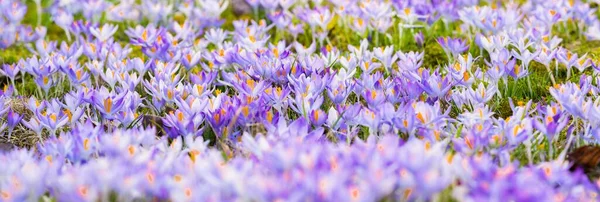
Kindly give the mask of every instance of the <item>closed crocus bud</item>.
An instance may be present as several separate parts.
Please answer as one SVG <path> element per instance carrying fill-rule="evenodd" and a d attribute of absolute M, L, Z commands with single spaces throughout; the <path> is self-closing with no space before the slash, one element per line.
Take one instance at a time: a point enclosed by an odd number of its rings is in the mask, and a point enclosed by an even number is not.
<path fill-rule="evenodd" d="M 10 140 L 13 130 L 16 126 L 16 125 L 20 123 L 23 117 L 24 116 L 20 114 L 15 112 L 11 109 L 10 109 L 7 114 L 7 118 L 8 134 L 8 139 Z"/>
<path fill-rule="evenodd" d="M 414 36 L 415 43 L 416 43 L 418 47 L 423 47 L 424 43 L 424 36 L 422 32 L 421 31 L 417 33 Z"/>

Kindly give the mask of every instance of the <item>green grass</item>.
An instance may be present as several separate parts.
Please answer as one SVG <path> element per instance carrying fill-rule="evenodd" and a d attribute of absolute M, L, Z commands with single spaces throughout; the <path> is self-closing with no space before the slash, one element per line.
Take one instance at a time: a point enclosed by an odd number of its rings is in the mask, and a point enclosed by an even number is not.
<path fill-rule="evenodd" d="M 24 46 L 22 45 L 14 45 L 6 49 L 2 50 L 2 54 L 0 54 L 0 64 L 12 64 L 17 63 L 20 59 L 24 59 L 28 58 L 32 56 L 31 52 Z"/>

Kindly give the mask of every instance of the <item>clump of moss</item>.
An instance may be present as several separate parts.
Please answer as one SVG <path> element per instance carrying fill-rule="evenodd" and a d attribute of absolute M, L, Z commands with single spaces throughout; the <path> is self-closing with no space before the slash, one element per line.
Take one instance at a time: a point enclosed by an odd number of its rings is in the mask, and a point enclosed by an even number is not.
<path fill-rule="evenodd" d="M 580 55 L 586 54 L 587 53 L 590 58 L 595 62 L 596 62 L 600 61 L 600 41 L 587 41 L 579 40 L 565 45 L 567 49 Z"/>
<path fill-rule="evenodd" d="M 28 149 L 35 148 L 37 144 L 41 141 L 39 136 L 37 135 L 32 131 L 20 125 L 18 125 L 13 131 L 10 139 L 8 139 L 8 135 L 0 136 L 0 144 L 7 145 L 11 145 L 18 148 L 26 148 Z M 43 135 L 42 139 L 48 138 L 47 137 L 47 135 Z"/>
<path fill-rule="evenodd" d="M 16 63 L 21 59 L 31 57 L 31 53 L 25 46 L 21 45 L 14 45 L 7 48 L 8 49 L 1 50 L 0 59 L 0 64 L 12 64 Z"/>
<path fill-rule="evenodd" d="M 6 106 L 7 106 L 16 113 L 23 115 L 25 120 L 29 120 L 33 115 L 32 111 L 27 108 L 27 102 L 25 98 L 19 97 L 10 97 L 12 98 L 7 98 L 5 101 Z"/>

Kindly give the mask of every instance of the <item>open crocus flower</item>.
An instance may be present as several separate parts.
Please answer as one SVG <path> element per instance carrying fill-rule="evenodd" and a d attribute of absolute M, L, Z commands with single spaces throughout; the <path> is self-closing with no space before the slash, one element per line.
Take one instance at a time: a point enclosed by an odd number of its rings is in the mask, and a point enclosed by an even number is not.
<path fill-rule="evenodd" d="M 202 116 L 202 114 L 189 114 L 185 112 L 180 110 L 175 111 L 171 111 L 163 120 L 165 124 L 165 126 L 176 129 L 179 135 L 192 135 L 197 136 L 202 133 L 202 130 L 198 130 L 198 125 L 195 125 L 195 123 L 199 123 L 194 121 L 196 119 L 195 116 Z M 198 121 L 201 123 L 203 120 Z"/>
<path fill-rule="evenodd" d="M 475 42 L 489 53 L 500 50 L 504 49 L 509 43 L 509 39 L 506 35 L 506 33 L 499 33 L 499 34 L 487 36 L 481 35 L 479 34 L 475 36 Z"/>
<path fill-rule="evenodd" d="M 16 76 L 19 72 L 20 68 L 19 67 L 21 66 L 13 64 L 12 65 L 4 64 L 3 67 L 3 69 L 0 69 L 0 74 L 9 77 L 13 83 Z"/>
<path fill-rule="evenodd" d="M 457 151 L 466 154 L 474 154 L 478 152 L 482 149 L 488 146 L 489 142 L 488 136 L 490 136 L 490 132 L 492 125 L 489 120 L 488 121 L 480 122 L 464 129 L 468 129 L 463 131 L 461 135 L 460 133 L 461 138 L 453 139 L 453 143 Z"/>
<path fill-rule="evenodd" d="M 432 106 L 424 102 L 413 102 L 412 105 L 414 109 L 415 117 L 420 125 L 427 128 L 434 129 L 445 125 L 445 120 L 449 111 L 443 113 L 441 112 L 438 104 Z"/>
<path fill-rule="evenodd" d="M 42 126 L 50 131 L 50 133 L 56 135 L 56 132 L 62 127 L 66 124 L 67 124 L 69 120 L 69 116 L 65 113 L 62 111 L 56 111 L 48 110 L 48 108 L 47 107 L 46 111 L 40 112 L 36 112 L 35 115 L 37 120 L 39 120 Z M 31 124 L 31 119 L 30 122 Z"/>
<path fill-rule="evenodd" d="M 508 66 L 507 65 L 507 69 L 506 69 L 509 75 L 515 79 L 518 79 L 526 77 L 529 73 L 528 68 L 524 67 L 520 65 L 514 64 L 516 65 Z"/>
<path fill-rule="evenodd" d="M 397 54 L 399 59 L 397 63 L 400 72 L 410 71 L 409 72 L 415 71 L 420 68 L 423 62 L 424 52 L 411 52 L 413 51 L 406 53 L 398 52 Z"/>
<path fill-rule="evenodd" d="M 471 70 L 472 68 L 473 57 L 470 54 L 463 57 L 458 57 L 458 61 L 451 67 L 447 66 L 446 69 L 450 74 L 452 76 L 453 80 L 457 81 L 458 84 L 466 86 L 470 86 L 475 80 L 475 78 Z"/>
<path fill-rule="evenodd" d="M 526 49 L 521 52 L 517 52 L 513 50 L 511 53 L 514 57 L 520 60 L 524 68 L 528 68 L 531 61 L 532 61 L 539 55 L 541 50 L 540 50 L 533 52 L 533 53 Z"/>
<path fill-rule="evenodd" d="M 454 55 L 458 55 L 463 53 L 469 49 L 469 46 L 465 40 L 459 38 L 441 37 L 437 39 L 437 41 L 445 51 L 449 54 Z"/>
<path fill-rule="evenodd" d="M 67 76 L 70 80 L 72 84 L 77 86 L 82 85 L 89 83 L 90 74 L 82 67 L 77 64 L 78 65 L 69 66 L 65 71 Z"/>
<path fill-rule="evenodd" d="M 369 106 L 375 108 L 385 101 L 386 97 L 384 93 L 380 90 L 374 89 L 373 90 L 365 89 L 364 94 L 362 95 L 364 99 L 365 99 Z"/>
<path fill-rule="evenodd" d="M 444 77 L 439 75 L 437 71 L 430 74 L 428 70 L 424 70 L 422 74 L 421 82 L 419 84 L 423 90 L 424 91 L 430 96 L 434 98 L 443 98 L 450 89 L 452 86 L 451 79 L 446 76 Z"/>
<path fill-rule="evenodd" d="M 584 55 L 578 59 L 574 66 L 577 69 L 581 72 L 583 72 L 586 68 L 590 67 L 590 59 L 586 58 L 586 55 Z"/>
<path fill-rule="evenodd" d="M 91 28 L 90 30 L 91 34 L 97 38 L 100 41 L 104 42 L 111 38 L 114 33 L 118 30 L 118 26 L 113 25 L 109 24 L 104 24 L 102 27 L 98 28 Z"/>
<path fill-rule="evenodd" d="M 466 92 L 470 95 L 470 100 L 472 104 L 476 105 L 480 104 L 484 104 L 486 103 L 493 98 L 493 97 L 498 91 L 497 87 L 496 86 L 491 84 L 486 87 L 485 87 L 483 83 L 480 83 L 477 87 L 477 89 L 470 89 Z"/>
<path fill-rule="evenodd" d="M 419 27 L 421 26 L 417 25 L 418 20 L 420 20 L 426 18 L 427 16 L 418 13 L 412 8 L 407 5 L 407 6 L 401 9 L 398 9 L 401 11 L 396 13 L 396 15 L 402 19 L 404 23 L 404 24 L 401 25 L 404 27 L 411 28 L 415 27 Z"/>
<path fill-rule="evenodd" d="M 99 111 L 102 115 L 104 119 L 111 119 L 115 118 L 115 114 L 119 112 L 126 102 L 127 97 L 128 93 L 127 91 L 119 93 L 115 92 L 111 92 L 107 89 L 102 87 L 94 92 L 92 96 L 93 103 L 90 103 L 95 106 L 95 109 Z"/>
<path fill-rule="evenodd" d="M 387 71 L 389 71 L 389 70 L 394 62 L 395 62 L 398 56 L 397 55 L 393 53 L 394 48 L 393 46 L 389 46 L 384 48 L 378 47 L 379 48 L 374 48 L 373 53 L 374 55 L 378 60 L 382 62 Z"/>
<path fill-rule="evenodd" d="M 552 105 L 544 106 L 545 110 L 539 110 L 546 113 L 539 117 L 533 122 L 533 126 L 545 135 L 551 143 L 553 141 L 558 132 L 562 130 L 567 124 L 569 120 L 568 116 L 565 116 L 559 108 L 561 107 L 556 104 Z"/>
<path fill-rule="evenodd" d="M 550 93 L 564 109 L 572 115 L 579 118 L 583 118 L 588 117 L 589 109 L 591 105 L 591 101 L 585 98 L 584 93 L 588 90 L 579 88 L 576 84 L 570 83 L 565 83 L 567 84 L 558 85 L 549 89 Z"/>

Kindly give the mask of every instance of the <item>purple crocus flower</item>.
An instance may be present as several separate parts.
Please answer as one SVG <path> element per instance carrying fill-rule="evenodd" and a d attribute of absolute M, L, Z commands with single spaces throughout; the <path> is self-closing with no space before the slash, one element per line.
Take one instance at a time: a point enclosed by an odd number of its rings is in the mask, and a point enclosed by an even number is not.
<path fill-rule="evenodd" d="M 370 107 L 375 108 L 381 104 L 386 100 L 386 97 L 383 91 L 375 89 L 365 89 L 363 95 L 362 95 L 365 100 Z"/>
<path fill-rule="evenodd" d="M 414 35 L 414 39 L 416 44 L 417 44 L 418 47 L 423 47 L 424 43 L 424 36 L 422 32 L 420 31 Z"/>
<path fill-rule="evenodd" d="M 77 86 L 79 86 L 85 84 L 89 84 L 90 82 L 89 77 L 90 79 L 90 74 L 86 71 L 77 63 L 74 64 L 76 65 L 71 65 L 65 70 L 64 71 L 66 75 L 69 79 L 72 85 Z"/>
<path fill-rule="evenodd" d="M 440 37 L 437 41 L 447 53 L 454 55 L 462 54 L 463 53 L 469 49 L 469 46 L 466 41 L 460 38 Z"/>
<path fill-rule="evenodd" d="M 92 105 L 94 105 L 96 110 L 102 114 L 102 118 L 110 120 L 115 118 L 115 114 L 119 112 L 124 105 L 127 99 L 128 91 L 126 91 L 119 93 L 113 92 L 109 92 L 107 88 L 101 87 L 100 89 L 96 90 L 92 96 L 92 101 L 93 101 Z"/>
<path fill-rule="evenodd" d="M 6 5 L 5 6 L 7 7 L 2 8 L 0 11 L 9 22 L 14 23 L 20 23 L 27 11 L 27 6 L 22 3 L 18 1 L 7 1 Z"/>
<path fill-rule="evenodd" d="M 375 58 L 377 58 L 383 65 L 386 69 L 387 72 L 391 69 L 392 65 L 398 58 L 397 54 L 394 54 L 394 47 L 392 46 L 388 46 L 384 48 L 379 47 L 375 48 L 374 47 L 373 53 Z"/>
<path fill-rule="evenodd" d="M 480 83 L 477 87 L 476 89 L 468 89 L 467 92 L 469 96 L 470 99 L 467 99 L 473 104 L 484 104 L 486 103 L 493 98 L 493 97 L 498 91 L 497 87 L 495 85 L 491 84 L 490 83 L 487 87 L 482 83 Z"/>
<path fill-rule="evenodd" d="M 10 64 L 4 64 L 3 67 L 3 69 L 0 69 L 0 74 L 2 74 L 8 77 L 9 77 L 10 80 L 13 81 L 18 73 L 19 73 L 20 68 L 20 64 L 14 64 L 8 65 Z"/>
<path fill-rule="evenodd" d="M 424 52 L 414 52 L 413 51 L 406 53 L 398 52 L 397 54 L 399 59 L 397 63 L 398 67 L 399 67 L 400 73 L 409 72 L 414 72 L 420 68 L 423 62 Z"/>
<path fill-rule="evenodd" d="M 396 117 L 392 118 L 392 122 L 393 122 L 395 127 L 399 129 L 402 132 L 410 135 L 414 134 L 414 130 L 416 129 L 415 119 L 416 121 L 418 119 L 413 115 L 415 114 L 413 106 L 407 103 L 408 104 L 401 105 L 398 110 L 398 114 Z"/>
<path fill-rule="evenodd" d="M 180 110 L 170 112 L 163 120 L 165 126 L 176 129 L 179 135 L 192 135 L 197 136 L 202 134 L 203 130 L 198 130 L 197 125 L 195 125 L 194 119 L 196 119 L 195 116 L 203 116 L 200 114 L 189 114 L 185 112 Z"/>
<path fill-rule="evenodd" d="M 425 92 L 430 96 L 434 98 L 441 98 L 445 96 L 452 86 L 451 80 L 450 80 L 448 76 L 443 77 L 439 75 L 438 71 L 432 72 L 430 75 L 429 70 L 427 70 L 422 71 L 422 72 L 419 85 L 423 90 Z"/>
<path fill-rule="evenodd" d="M 555 105 L 551 106 L 546 106 L 546 110 L 545 115 L 541 116 L 534 120 L 532 120 L 532 125 L 538 130 L 546 136 L 551 143 L 557 134 L 559 134 L 566 126 L 569 121 L 568 117 L 563 115 L 562 112 L 558 111 L 559 106 Z M 539 110 L 542 111 L 544 110 Z"/>
<path fill-rule="evenodd" d="M 30 118 L 29 121 L 25 121 L 25 119 L 20 120 L 22 125 L 31 130 L 37 135 L 38 135 L 39 140 L 42 140 L 42 134 L 43 126 L 38 119 L 34 116 Z"/>
<path fill-rule="evenodd" d="M 309 118 L 312 125 L 317 126 L 317 127 L 322 125 L 327 120 L 328 114 L 323 111 L 320 109 L 316 109 L 311 112 Z"/>
<path fill-rule="evenodd" d="M 49 130 L 50 130 L 51 134 L 56 135 L 56 131 L 63 126 L 68 123 L 69 119 L 68 115 L 63 112 L 64 111 L 54 112 L 42 112 L 36 111 L 35 113 L 36 119 L 40 121 L 41 125 Z"/>
<path fill-rule="evenodd" d="M 34 80 L 44 91 L 46 94 L 49 93 L 50 88 L 55 84 L 53 77 L 50 75 L 45 75 L 37 77 Z"/>
<path fill-rule="evenodd" d="M 10 141 L 12 133 L 12 132 L 18 123 L 20 123 L 23 117 L 23 115 L 16 113 L 11 109 L 10 109 L 7 114 L 7 118 L 8 134 L 8 138 Z"/>
<path fill-rule="evenodd" d="M 181 61 L 184 66 L 189 70 L 190 69 L 198 64 L 201 58 L 201 54 L 200 52 L 196 52 L 192 50 L 188 50 L 187 53 L 183 53 L 182 59 Z"/>

